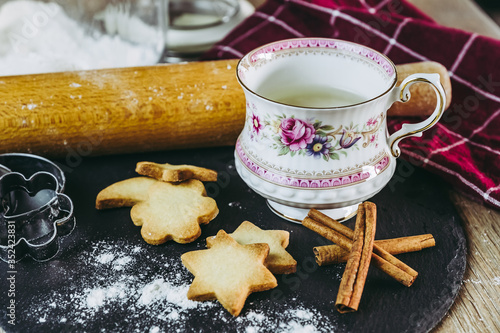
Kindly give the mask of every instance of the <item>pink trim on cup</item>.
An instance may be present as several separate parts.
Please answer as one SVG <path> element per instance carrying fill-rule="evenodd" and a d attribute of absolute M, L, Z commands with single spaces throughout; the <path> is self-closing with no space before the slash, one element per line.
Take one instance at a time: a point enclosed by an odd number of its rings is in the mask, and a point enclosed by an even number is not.
<path fill-rule="evenodd" d="M 313 179 L 289 177 L 274 173 L 256 164 L 247 156 L 238 139 L 236 146 L 236 152 L 241 161 L 247 168 L 250 171 L 257 176 L 270 182 L 289 187 L 300 188 L 317 188 L 326 189 L 347 186 L 363 182 L 371 177 L 369 172 L 357 172 L 339 177 L 328 179 Z M 385 156 L 373 166 L 376 174 L 381 173 L 389 164 L 389 156 Z"/>
<path fill-rule="evenodd" d="M 280 41 L 266 45 L 256 51 L 250 55 L 250 62 L 254 63 L 260 59 L 262 54 L 272 53 L 287 49 L 310 48 L 316 47 L 329 48 L 341 50 L 344 50 L 358 54 L 367 58 L 375 62 L 383 68 L 388 75 L 392 76 L 394 73 L 394 68 L 390 62 L 383 56 L 379 53 L 367 47 L 360 45 L 339 40 L 320 39 L 310 38 L 305 38 L 303 39 L 296 39 Z"/>

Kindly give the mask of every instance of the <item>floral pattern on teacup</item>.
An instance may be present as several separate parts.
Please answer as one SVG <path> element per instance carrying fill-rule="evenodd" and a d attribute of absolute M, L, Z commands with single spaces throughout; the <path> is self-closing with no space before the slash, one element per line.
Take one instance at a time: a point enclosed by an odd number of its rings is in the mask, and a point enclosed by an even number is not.
<path fill-rule="evenodd" d="M 257 135 L 261 132 L 260 131 L 264 128 L 264 126 L 259 116 L 255 114 L 252 114 L 251 119 L 253 130 Z"/>
<path fill-rule="evenodd" d="M 246 151 L 242 145 L 241 141 L 237 139 L 235 150 L 237 155 L 241 161 L 251 173 L 260 178 L 276 184 L 289 187 L 302 189 L 307 188 L 319 188 L 328 189 L 348 186 L 360 183 L 370 179 L 384 171 L 390 165 L 390 159 L 388 155 L 384 153 L 380 154 L 365 164 L 363 168 L 354 168 L 346 172 L 335 172 L 331 171 L 305 175 L 304 173 L 290 172 L 278 172 L 268 165 L 262 165 L 251 157 Z"/>
<path fill-rule="evenodd" d="M 290 118 L 283 118 L 280 123 L 279 129 L 279 138 L 282 145 L 292 152 L 296 152 L 304 149 L 308 147 L 313 141 L 315 137 L 316 133 L 316 128 L 311 124 L 307 122 L 300 119 Z"/>
<path fill-rule="evenodd" d="M 270 147 L 278 151 L 277 155 L 282 156 L 290 154 L 292 157 L 297 155 L 304 156 L 310 156 L 317 159 L 323 158 L 326 162 L 331 159 L 339 160 L 342 155 L 348 157 L 348 150 L 357 150 L 371 146 L 378 147 L 377 139 L 379 134 L 379 130 L 385 118 L 384 113 L 370 119 L 363 124 L 354 124 L 352 121 L 348 126 L 344 125 L 325 125 L 322 121 L 316 120 L 301 119 L 294 116 L 287 117 L 286 115 L 275 116 L 267 115 L 263 117 L 256 115 L 256 113 L 251 113 L 248 120 L 250 121 L 250 139 L 255 140 L 270 139 Z"/>

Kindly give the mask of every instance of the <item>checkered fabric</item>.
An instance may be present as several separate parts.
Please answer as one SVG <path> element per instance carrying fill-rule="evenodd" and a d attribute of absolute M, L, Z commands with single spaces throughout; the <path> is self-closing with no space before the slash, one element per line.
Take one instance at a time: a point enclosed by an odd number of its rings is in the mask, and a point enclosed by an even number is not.
<path fill-rule="evenodd" d="M 439 123 L 420 138 L 411 138 L 403 140 L 400 145 L 404 159 L 441 176 L 458 189 L 492 207 L 500 208 L 500 41 L 475 34 L 439 25 L 412 5 L 404 0 L 268 0 L 253 14 L 206 54 L 205 59 L 239 58 L 256 47 L 277 40 L 300 37 L 325 37 L 343 39 L 366 45 L 386 54 L 397 64 L 431 60 L 439 62 L 448 68 L 452 81 L 453 97 L 451 105 Z M 389 119 L 389 130 L 393 131 L 400 128 L 403 122 L 416 122 L 416 119 Z M 403 180 L 410 173 L 407 162 L 406 170 L 398 168 L 395 177 Z"/>

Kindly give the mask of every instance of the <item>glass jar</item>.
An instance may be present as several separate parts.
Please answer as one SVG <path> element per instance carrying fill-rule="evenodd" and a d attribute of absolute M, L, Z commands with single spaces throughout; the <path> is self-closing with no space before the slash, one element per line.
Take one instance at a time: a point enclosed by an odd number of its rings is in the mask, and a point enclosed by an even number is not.
<path fill-rule="evenodd" d="M 168 8 L 166 38 L 166 61 L 173 62 L 191 60 L 195 60 L 204 52 L 224 37 L 235 27 L 255 11 L 252 4 L 246 0 L 169 0 Z"/>
<path fill-rule="evenodd" d="M 226 23 L 238 13 L 240 6 L 238 0 L 169 0 L 169 20 L 171 29 L 186 30 L 200 29 Z"/>

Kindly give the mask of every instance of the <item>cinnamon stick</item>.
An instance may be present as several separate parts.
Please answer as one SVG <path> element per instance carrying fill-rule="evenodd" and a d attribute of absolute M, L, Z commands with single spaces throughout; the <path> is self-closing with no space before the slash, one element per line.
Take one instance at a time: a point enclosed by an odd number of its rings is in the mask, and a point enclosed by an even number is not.
<path fill-rule="evenodd" d="M 411 252 L 421 251 L 423 249 L 435 246 L 435 240 L 432 234 L 423 234 L 421 235 L 411 236 L 389 239 L 379 240 L 375 240 L 375 244 L 393 255 Z M 347 262 L 349 252 L 340 246 L 335 244 L 330 245 L 325 245 L 312 248 L 315 255 L 316 262 L 321 266 L 338 263 L 342 263 Z"/>
<path fill-rule="evenodd" d="M 351 251 L 350 251 L 346 266 L 340 285 L 336 301 L 336 308 L 341 313 L 353 312 L 357 310 L 360 302 L 372 255 L 376 225 L 376 208 L 374 203 L 366 202 L 359 205 L 358 210 Z"/>
<path fill-rule="evenodd" d="M 353 230 L 322 213 L 314 209 L 310 209 L 307 217 L 302 222 L 303 225 L 347 250 L 351 251 L 352 245 L 352 241 L 354 234 Z M 407 287 L 411 286 L 418 275 L 417 272 L 375 244 L 374 244 L 372 256 L 373 264 L 387 274 Z"/>

